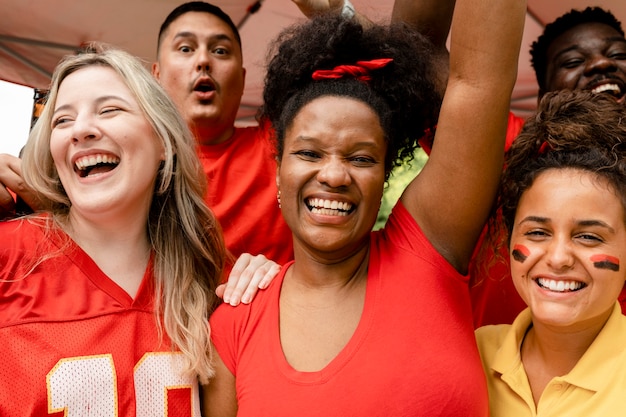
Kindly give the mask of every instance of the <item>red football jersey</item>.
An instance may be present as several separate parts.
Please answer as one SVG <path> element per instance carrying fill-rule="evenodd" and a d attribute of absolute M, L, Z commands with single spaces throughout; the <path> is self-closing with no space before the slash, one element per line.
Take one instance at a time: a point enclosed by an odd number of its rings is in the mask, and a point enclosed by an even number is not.
<path fill-rule="evenodd" d="M 151 268 L 147 270 L 135 300 L 101 271 L 91 258 L 63 233 L 48 237 L 37 221 L 21 220 L 0 223 L 0 343 L 3 352 L 0 370 L 0 416 L 171 416 L 200 416 L 197 379 L 181 375 L 183 360 L 181 353 L 173 350 L 167 336 L 159 337 L 153 306 L 153 294 Z"/>

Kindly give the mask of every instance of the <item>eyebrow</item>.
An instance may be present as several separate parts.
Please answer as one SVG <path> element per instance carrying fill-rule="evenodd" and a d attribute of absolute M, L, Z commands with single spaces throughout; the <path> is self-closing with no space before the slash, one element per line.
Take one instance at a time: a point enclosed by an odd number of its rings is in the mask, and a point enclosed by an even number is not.
<path fill-rule="evenodd" d="M 548 223 L 549 219 L 544 217 L 536 216 L 527 216 L 518 223 L 520 225 L 527 222 L 534 222 L 542 224 Z"/>
<path fill-rule="evenodd" d="M 102 96 L 97 98 L 95 101 L 96 104 L 99 104 L 108 100 L 118 100 L 124 103 L 129 106 L 131 106 L 131 104 L 126 100 L 120 96 L 114 95 L 105 95 L 107 96 Z M 72 104 L 65 104 L 63 105 L 58 107 L 54 109 L 53 113 L 53 117 L 57 112 L 64 110 L 66 110 L 72 108 Z"/>
<path fill-rule="evenodd" d="M 209 38 L 212 42 L 219 41 L 227 41 L 234 42 L 234 38 L 225 33 L 219 33 L 210 36 Z M 177 33 L 173 38 L 173 42 L 179 39 L 198 38 L 197 34 L 193 32 L 187 31 L 182 31 Z"/>
<path fill-rule="evenodd" d="M 626 38 L 619 36 L 614 36 L 612 37 L 606 38 L 607 41 L 612 42 L 626 43 Z"/>
<path fill-rule="evenodd" d="M 614 234 L 614 230 L 611 226 L 604 222 L 599 220 L 582 220 L 575 223 L 579 226 L 588 227 L 595 226 L 604 228 L 608 230 Z M 528 216 L 519 222 L 520 225 L 527 222 L 534 222 L 542 224 L 547 224 L 550 220 L 549 218 L 537 216 Z"/>
<path fill-rule="evenodd" d="M 579 44 L 575 44 L 571 46 L 560 51 L 556 54 L 555 53 L 554 59 L 558 58 L 562 55 L 566 53 L 571 51 L 580 49 Z M 611 36 L 613 37 L 603 38 L 603 39 L 605 43 L 610 43 L 615 42 L 622 43 L 626 44 L 626 38 L 625 38 L 618 36 Z"/>
<path fill-rule="evenodd" d="M 379 148 L 378 144 L 372 141 L 362 141 L 354 144 L 353 148 L 360 148 L 364 147 L 367 148 L 375 149 Z M 316 138 L 311 136 L 306 136 L 300 135 L 295 138 L 298 141 L 315 143 L 319 141 L 320 140 Z"/>
<path fill-rule="evenodd" d="M 606 223 L 602 221 L 598 220 L 584 220 L 577 223 L 582 226 L 597 226 L 605 228 L 611 232 L 613 233 L 614 229 Z"/>

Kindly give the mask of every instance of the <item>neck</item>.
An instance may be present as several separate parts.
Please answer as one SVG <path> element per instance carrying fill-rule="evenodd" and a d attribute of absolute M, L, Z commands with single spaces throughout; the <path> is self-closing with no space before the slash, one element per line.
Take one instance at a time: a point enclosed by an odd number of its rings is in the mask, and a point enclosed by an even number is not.
<path fill-rule="evenodd" d="M 140 219 L 122 224 L 102 224 L 108 222 L 101 222 L 95 223 L 70 215 L 69 223 L 64 229 L 68 234 L 89 256 L 104 273 L 126 291 L 131 297 L 135 296 L 145 273 L 149 259 L 151 248 L 147 232 L 147 219 Z"/>
<path fill-rule="evenodd" d="M 355 283 L 366 279 L 369 260 L 369 241 L 360 248 L 345 257 L 329 257 L 308 251 L 294 241 L 294 256 L 295 262 L 292 268 L 290 268 L 290 279 L 306 287 L 319 289 L 349 286 Z"/>
<path fill-rule="evenodd" d="M 531 388 L 536 406 L 546 386 L 553 378 L 566 375 L 572 370 L 594 341 L 602 326 L 590 326 L 573 329 L 564 329 L 539 323 L 534 323 L 525 336 L 521 348 L 521 357 Z"/>
<path fill-rule="evenodd" d="M 225 128 L 217 128 L 216 124 L 205 124 L 191 123 L 189 126 L 198 144 L 203 145 L 216 145 L 224 142 L 231 138 L 235 131 L 234 125 L 231 125 Z"/>
<path fill-rule="evenodd" d="M 539 353 L 545 358 L 548 363 L 561 364 L 564 374 L 570 371 L 587 350 L 606 323 L 614 308 L 611 307 L 607 312 L 602 314 L 602 317 L 587 321 L 578 323 L 574 326 L 563 327 L 542 323 L 533 318 L 533 324 L 527 334 L 522 346 L 522 353 L 526 349 L 532 349 Z"/>
<path fill-rule="evenodd" d="M 541 362 L 545 370 L 550 372 L 553 377 L 564 375 L 571 371 L 590 345 L 592 341 L 586 334 L 568 334 L 560 333 L 545 329 L 539 329 L 533 325 L 528 332 L 523 342 L 522 349 L 522 359 L 525 363 L 529 360 Z"/>

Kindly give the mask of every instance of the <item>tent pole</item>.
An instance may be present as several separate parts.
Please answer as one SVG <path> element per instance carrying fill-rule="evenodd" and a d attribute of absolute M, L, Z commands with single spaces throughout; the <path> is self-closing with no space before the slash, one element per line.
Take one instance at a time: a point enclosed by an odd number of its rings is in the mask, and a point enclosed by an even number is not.
<path fill-rule="evenodd" d="M 257 0 L 247 8 L 246 13 L 237 25 L 237 29 L 240 29 L 250 16 L 255 13 L 258 12 L 262 5 L 262 0 Z"/>
<path fill-rule="evenodd" d="M 7 42 L 18 43 L 43 47 L 50 48 L 66 50 L 74 52 L 78 51 L 81 48 L 71 45 L 58 43 L 46 41 L 37 40 L 28 38 L 24 38 L 0 34 L 0 42 Z"/>
<path fill-rule="evenodd" d="M 34 70 L 47 77 L 47 78 L 51 78 L 52 74 L 48 71 L 42 67 L 18 53 L 7 47 L 0 42 L 0 50 L 4 51 L 7 54 L 18 60 Z"/>

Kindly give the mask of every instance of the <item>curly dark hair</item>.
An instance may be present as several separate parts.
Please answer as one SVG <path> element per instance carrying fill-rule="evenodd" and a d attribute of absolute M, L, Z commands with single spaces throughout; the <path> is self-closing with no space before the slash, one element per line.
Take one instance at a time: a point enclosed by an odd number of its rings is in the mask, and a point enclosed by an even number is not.
<path fill-rule="evenodd" d="M 274 128 L 278 158 L 282 156 L 285 132 L 301 108 L 314 99 L 323 96 L 344 96 L 359 100 L 369 105 L 378 114 L 388 145 L 385 163 L 385 170 L 387 178 L 393 168 L 412 158 L 413 153 L 418 146 L 417 140 L 436 122 L 441 104 L 441 98 L 434 86 L 435 75 L 431 60 L 433 47 L 427 39 L 404 24 L 362 26 L 355 20 L 347 20 L 339 16 L 320 16 L 303 24 L 291 27 L 281 33 L 270 51 L 271 58 L 265 80 L 264 103 L 260 115 L 261 119 L 268 120 Z M 381 58 L 390 58 L 394 60 L 383 68 L 371 71 L 371 80 L 365 82 L 349 77 L 336 80 L 313 81 L 313 71 L 331 69 L 337 66 Z"/>
<path fill-rule="evenodd" d="M 616 30 L 622 37 L 624 34 L 621 24 L 611 12 L 598 7 L 588 7 L 582 11 L 573 9 L 546 26 L 543 32 L 536 41 L 532 43 L 530 51 L 531 57 L 531 63 L 535 72 L 537 81 L 541 91 L 546 91 L 547 54 L 548 49 L 555 39 L 565 32 L 579 25 L 589 23 L 601 23 L 609 26 Z"/>
<path fill-rule="evenodd" d="M 583 91 L 561 91 L 548 93 L 542 98 L 536 115 L 527 120 L 521 133 L 507 153 L 506 166 L 501 183 L 499 200 L 505 225 L 509 236 L 512 230 L 517 205 L 522 195 L 542 172 L 551 169 L 571 168 L 592 172 L 608 181 L 621 197 L 623 207 L 626 211 L 626 110 L 610 96 Z"/>

